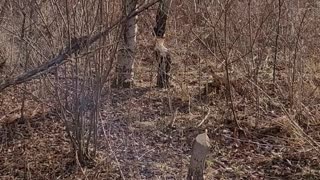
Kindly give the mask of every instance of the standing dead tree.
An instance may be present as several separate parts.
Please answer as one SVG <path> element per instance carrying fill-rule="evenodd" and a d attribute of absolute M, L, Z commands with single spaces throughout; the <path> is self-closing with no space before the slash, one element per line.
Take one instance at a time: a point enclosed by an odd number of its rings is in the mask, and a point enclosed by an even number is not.
<path fill-rule="evenodd" d="M 157 14 L 156 19 L 156 24 L 154 28 L 154 32 L 156 37 L 156 44 L 154 49 L 157 62 L 159 63 L 158 69 L 157 82 L 157 86 L 161 88 L 168 87 L 169 85 L 169 73 L 171 66 L 171 56 L 169 51 L 164 45 L 165 37 L 166 25 L 169 12 L 171 3 L 173 1 L 169 0 L 160 0 Z"/>

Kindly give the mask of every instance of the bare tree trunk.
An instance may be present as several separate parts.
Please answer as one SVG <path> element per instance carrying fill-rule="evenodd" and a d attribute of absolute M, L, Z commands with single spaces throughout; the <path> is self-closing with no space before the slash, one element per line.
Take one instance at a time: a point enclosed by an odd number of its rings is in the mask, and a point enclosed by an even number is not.
<path fill-rule="evenodd" d="M 120 48 L 118 51 L 118 61 L 116 69 L 116 78 L 114 82 L 114 86 L 118 87 L 129 88 L 133 85 L 133 75 L 134 77 L 133 71 L 135 55 L 136 47 L 136 42 L 137 26 L 136 22 L 137 16 L 136 16 L 129 19 L 124 23 L 123 22 L 122 35 L 122 41 L 120 44 Z M 127 16 L 135 10 L 137 5 L 137 0 L 123 0 L 123 16 Z"/>
<path fill-rule="evenodd" d="M 204 133 L 200 134 L 197 136 L 193 145 L 191 160 L 188 172 L 187 179 L 188 180 L 204 180 L 204 177 L 203 172 L 205 168 L 205 159 L 208 153 L 209 153 L 210 145 L 210 140 L 208 136 L 207 135 L 207 131 Z"/>
<path fill-rule="evenodd" d="M 158 70 L 157 81 L 157 86 L 161 88 L 168 87 L 169 85 L 169 74 L 171 66 L 171 58 L 170 54 L 168 50 L 164 45 L 164 38 L 166 27 L 166 23 L 171 3 L 171 0 L 160 0 L 160 1 L 156 18 L 156 24 L 154 28 L 154 32 L 156 36 L 156 40 L 155 51 L 156 59 L 159 64 Z"/>

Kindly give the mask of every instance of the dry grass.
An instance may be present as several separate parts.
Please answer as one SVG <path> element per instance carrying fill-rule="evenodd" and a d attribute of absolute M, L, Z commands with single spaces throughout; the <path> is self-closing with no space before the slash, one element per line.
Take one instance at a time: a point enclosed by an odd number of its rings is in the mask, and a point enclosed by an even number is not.
<path fill-rule="evenodd" d="M 316 3 L 309 1 L 286 1 L 281 6 L 280 21 L 278 14 L 280 1 L 251 2 L 245 1 L 222 1 L 216 2 L 202 1 L 196 8 L 192 2 L 180 1 L 173 1 L 166 39 L 174 60 L 171 74 L 173 86 L 168 89 L 155 89 L 156 73 L 156 65 L 153 54 L 153 37 L 151 33 L 155 18 L 153 9 L 144 12 L 139 18 L 138 50 L 135 65 L 135 87 L 131 89 L 110 89 L 107 83 L 100 100 L 97 156 L 94 167 L 78 167 L 57 106 L 54 88 L 69 89 L 73 81 L 62 76 L 57 83 L 53 75 L 45 75 L 28 83 L 6 89 L 0 95 L 0 179 L 122 179 L 182 179 L 186 175 L 189 159 L 189 153 L 193 137 L 207 129 L 213 145 L 207 161 L 206 179 L 317 179 L 320 175 L 319 143 L 320 115 L 320 71 L 318 26 L 320 13 Z M 43 56 L 50 56 L 59 51 L 66 39 L 60 33 L 66 30 L 62 21 L 50 17 L 58 10 L 48 5 L 42 5 L 41 11 L 48 22 L 52 21 L 51 29 L 54 37 L 50 44 L 46 44 L 42 21 L 37 21 L 30 38 L 35 46 L 27 45 L 15 39 L 20 33 L 17 29 L 21 29 L 21 16 L 9 11 L 6 15 L 6 21 L 2 22 L 2 31 L 1 44 L 7 44 L 4 53 L 8 60 L 0 72 L 0 77 L 13 76 L 37 66 L 47 60 Z M 106 40 L 104 57 L 108 66 L 112 58 L 112 52 L 109 48 L 116 39 L 116 29 Z M 119 16 L 119 4 L 115 4 L 106 17 L 112 22 Z M 84 54 L 82 58 L 92 60 L 93 56 L 101 52 L 95 49 L 103 44 L 94 44 L 89 55 Z M 72 67 L 74 60 L 59 69 L 62 73 L 65 67 Z M 27 60 L 25 48 L 30 52 L 29 63 L 25 65 Z M 234 123 L 236 117 L 242 132 Z M 73 27 L 80 32 L 82 25 Z M 278 42 L 276 48 L 276 37 L 278 33 Z M 277 62 L 273 61 L 277 52 Z M 227 92 L 229 83 L 231 94 Z M 25 115 L 21 118 L 21 108 Z M 225 78 L 228 70 L 229 80 Z M 86 70 L 82 69 L 81 73 L 86 74 Z M 15 8 L 11 11 L 21 12 Z M 17 8 L 14 4 L 8 3 L 13 7 Z M 227 70 L 224 66 L 228 62 Z"/>

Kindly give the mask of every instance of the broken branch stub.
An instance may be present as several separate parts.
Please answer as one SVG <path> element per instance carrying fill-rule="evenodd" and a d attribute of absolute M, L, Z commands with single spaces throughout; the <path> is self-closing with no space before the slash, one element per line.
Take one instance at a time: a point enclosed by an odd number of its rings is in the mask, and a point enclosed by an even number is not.
<path fill-rule="evenodd" d="M 207 135 L 207 130 L 206 132 L 198 135 L 195 140 L 193 145 L 191 159 L 188 171 L 187 180 L 204 180 L 204 176 L 203 174 L 205 167 L 205 159 L 208 153 L 209 153 L 210 145 L 210 140 L 208 136 Z"/>

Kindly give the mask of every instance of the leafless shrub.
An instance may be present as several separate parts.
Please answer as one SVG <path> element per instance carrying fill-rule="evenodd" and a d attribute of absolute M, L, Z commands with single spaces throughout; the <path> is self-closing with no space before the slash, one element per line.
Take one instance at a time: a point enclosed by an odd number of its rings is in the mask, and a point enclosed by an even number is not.
<path fill-rule="evenodd" d="M 301 119 L 306 113 L 310 119 L 317 119 L 315 113 L 310 111 L 311 106 L 306 105 L 306 99 L 318 99 L 314 93 L 319 93 L 312 79 L 318 76 L 313 69 L 319 66 L 309 64 L 319 62 L 313 58 L 320 44 L 316 43 L 318 37 L 315 33 L 317 28 L 319 11 L 316 3 L 309 1 L 291 1 L 273 0 L 271 1 L 203 1 L 196 3 L 177 1 L 177 12 L 181 18 L 174 21 L 181 23 L 176 26 L 188 26 L 188 31 L 179 34 L 188 34 L 186 38 L 180 37 L 182 44 L 191 49 L 199 49 L 188 57 L 196 56 L 198 60 L 198 83 L 200 87 L 204 87 L 204 91 L 199 92 L 205 95 L 213 84 L 215 89 L 222 89 L 227 100 L 228 107 L 226 119 L 238 119 L 239 106 L 244 106 L 233 101 L 241 101 L 238 95 L 247 100 L 255 107 L 254 115 L 260 122 L 272 112 L 277 116 L 289 115 L 295 117 L 290 119 L 294 123 L 298 120 L 298 125 L 302 126 Z M 281 111 L 276 111 L 271 107 L 281 106 Z M 211 77 L 205 77 L 207 73 L 212 73 Z M 307 141 L 308 135 L 304 134 L 303 138 Z M 226 83 L 214 83 L 222 80 Z"/>

